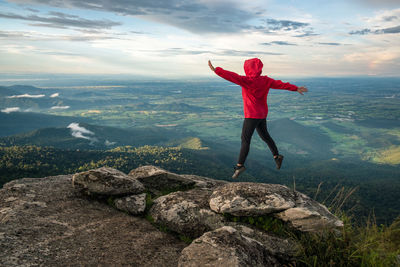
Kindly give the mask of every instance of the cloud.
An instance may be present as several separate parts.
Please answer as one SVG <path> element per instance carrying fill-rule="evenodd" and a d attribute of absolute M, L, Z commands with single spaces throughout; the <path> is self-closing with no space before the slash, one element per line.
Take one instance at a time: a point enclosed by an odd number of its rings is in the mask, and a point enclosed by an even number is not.
<path fill-rule="evenodd" d="M 19 107 L 12 107 L 10 108 L 6 108 L 1 110 L 1 112 L 8 113 L 14 112 L 18 112 L 21 111 Z"/>
<path fill-rule="evenodd" d="M 337 46 L 342 45 L 340 43 L 334 42 L 319 42 L 318 44 L 322 45 Z"/>
<path fill-rule="evenodd" d="M 315 33 L 311 31 L 305 31 L 304 33 L 297 35 L 293 36 L 296 37 L 305 37 L 316 36 L 321 35 L 316 33 Z"/>
<path fill-rule="evenodd" d="M 271 19 L 267 19 L 266 22 L 268 26 L 269 29 L 274 31 L 281 30 L 286 31 L 290 31 L 309 26 L 309 23 L 306 23 L 288 20 L 281 20 Z"/>
<path fill-rule="evenodd" d="M 81 42 L 85 42 L 92 41 L 101 40 L 122 39 L 114 34 L 102 33 L 104 34 L 91 34 L 69 35 L 60 35 L 48 34 L 36 32 L 10 31 L 0 31 L 0 38 L 9 40 L 12 39 L 18 40 L 41 41 L 58 41 L 63 40 Z M 77 54 L 73 54 L 69 52 L 63 52 L 59 51 L 61 52 L 57 52 L 57 55 L 61 54 L 68 55 L 79 55 Z M 47 54 L 42 50 L 36 52 Z"/>
<path fill-rule="evenodd" d="M 392 33 L 400 33 L 400 24 L 399 26 L 387 28 L 380 30 L 383 31 L 381 32 L 385 34 Z"/>
<path fill-rule="evenodd" d="M 247 57 L 247 56 L 266 55 L 285 55 L 281 53 L 263 51 L 243 50 L 223 50 L 219 52 L 214 53 L 217 55 L 221 55 L 236 56 L 243 56 Z"/>
<path fill-rule="evenodd" d="M 399 19 L 397 18 L 399 17 L 392 15 L 394 16 L 387 16 L 383 17 L 384 20 L 389 22 L 395 20 Z"/>
<path fill-rule="evenodd" d="M 226 49 L 213 51 L 205 50 L 192 50 L 181 48 L 168 48 L 170 49 L 156 50 L 141 50 L 141 52 L 157 53 L 161 56 L 172 56 L 189 55 L 210 54 L 214 55 L 235 56 L 239 56 L 260 55 L 284 55 L 281 53 L 277 53 L 264 51 L 244 50 L 240 50 Z"/>
<path fill-rule="evenodd" d="M 34 14 L 25 16 L 12 13 L 0 13 L 0 18 L 12 19 L 30 21 L 37 22 L 30 25 L 65 29 L 69 27 L 78 28 L 101 29 L 109 29 L 115 26 L 121 25 L 121 23 L 112 21 L 106 19 L 98 20 L 91 20 L 72 15 L 59 12 L 49 12 L 50 16 L 46 17 L 40 16 Z"/>
<path fill-rule="evenodd" d="M 53 94 L 49 96 L 52 98 L 54 98 L 59 96 L 59 93 L 53 93 Z"/>
<path fill-rule="evenodd" d="M 218 1 L 192 0 L 170 0 L 166 1 L 152 0 L 134 0 L 130 1 L 122 0 L 105 0 L 101 1 L 91 0 L 66 0 L 62 1 L 58 0 L 10 0 L 13 2 L 25 4 L 43 4 L 56 7 L 85 9 L 112 12 L 119 15 L 133 16 L 152 21 L 174 26 L 195 33 L 227 33 L 240 32 L 247 29 L 256 30 L 246 23 L 251 19 L 260 18 L 263 14 L 260 8 L 250 8 L 242 3 L 237 1 L 228 0 Z M 53 14 L 55 18 L 64 20 L 73 24 L 77 18 L 64 17 L 59 14 Z M 60 26 L 60 23 L 55 24 Z"/>
<path fill-rule="evenodd" d="M 94 137 L 90 136 L 84 136 L 87 135 L 93 135 L 95 134 L 91 131 L 83 127 L 79 126 L 79 123 L 72 123 L 68 125 L 67 128 L 71 129 L 71 134 L 73 137 L 86 139 L 91 141 L 91 143 L 99 141 L 98 140 L 98 139 Z"/>
<path fill-rule="evenodd" d="M 37 95 L 23 94 L 21 95 L 6 96 L 8 97 L 6 98 L 41 98 L 45 96 L 44 94 Z"/>
<path fill-rule="evenodd" d="M 399 5 L 399 4 L 398 0 L 352 0 L 360 3 L 363 5 L 367 5 L 375 7 L 395 7 Z"/>
<path fill-rule="evenodd" d="M 358 35 L 377 34 L 395 34 L 400 33 L 400 24 L 399 26 L 391 27 L 382 29 L 374 30 L 367 28 L 360 30 L 352 31 L 348 33 L 351 35 Z"/>
<path fill-rule="evenodd" d="M 105 140 L 105 144 L 106 146 L 110 146 L 116 144 L 116 142 L 111 142 L 107 140 Z"/>
<path fill-rule="evenodd" d="M 71 107 L 69 106 L 54 106 L 50 108 L 52 109 L 50 110 L 61 110 L 68 109 Z"/>
<path fill-rule="evenodd" d="M 271 41 L 273 42 L 265 43 L 261 43 L 261 45 L 280 45 L 291 46 L 295 46 L 298 44 L 288 42 L 286 41 Z"/>

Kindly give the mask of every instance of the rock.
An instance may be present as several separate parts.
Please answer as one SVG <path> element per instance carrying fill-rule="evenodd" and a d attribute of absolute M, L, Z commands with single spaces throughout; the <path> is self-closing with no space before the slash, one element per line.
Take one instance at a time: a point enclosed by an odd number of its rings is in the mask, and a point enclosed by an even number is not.
<path fill-rule="evenodd" d="M 195 182 L 195 187 L 199 188 L 212 189 L 218 186 L 228 183 L 227 181 L 211 179 L 211 178 L 201 176 L 185 174 L 180 175 L 185 178 L 189 179 Z"/>
<path fill-rule="evenodd" d="M 203 234 L 204 232 L 218 228 L 222 226 L 226 220 L 223 216 L 210 210 L 208 203 L 208 199 L 211 194 L 211 191 L 204 189 L 190 189 L 192 190 L 174 192 L 160 197 L 155 200 L 153 205 L 149 211 L 155 222 L 163 225 L 176 232 L 192 238 L 195 238 Z"/>
<path fill-rule="evenodd" d="M 286 186 L 275 184 L 268 184 L 245 182 L 233 182 L 235 183 L 230 183 L 217 187 L 211 195 L 209 204 L 211 209 L 219 213 L 228 213 L 237 216 L 247 216 L 262 215 L 276 212 L 288 209 L 295 206 L 294 195 L 293 191 Z"/>
<path fill-rule="evenodd" d="M 154 166 L 149 165 L 147 166 L 142 166 L 130 171 L 129 176 L 135 178 L 143 184 L 147 190 L 156 195 L 161 195 L 165 191 L 173 191 L 191 188 L 195 185 L 194 181 L 173 173 L 169 172 L 165 170 Z"/>
<path fill-rule="evenodd" d="M 79 189 L 84 193 L 89 195 L 93 194 L 98 195 L 121 195 L 136 194 L 144 192 L 145 188 L 139 181 L 127 175 L 122 172 L 112 168 L 106 167 L 95 169 L 79 173 L 73 175 L 72 180 L 72 184 L 75 188 Z"/>
<path fill-rule="evenodd" d="M 145 209 L 146 205 L 146 193 L 142 193 L 142 194 L 126 196 L 127 197 L 118 198 L 114 199 L 114 204 L 117 209 L 128 212 L 131 214 L 136 215 L 143 213 Z"/>
<path fill-rule="evenodd" d="M 329 212 L 327 208 L 318 202 L 299 192 L 295 192 L 284 185 L 241 182 L 224 184 L 216 188 L 213 192 L 210 198 L 210 208 L 219 213 L 228 213 L 237 216 L 255 216 L 271 214 L 287 223 L 298 230 L 306 232 L 319 232 L 327 228 L 334 229 L 343 226 L 343 222 Z"/>
<path fill-rule="evenodd" d="M 225 226 L 218 229 L 206 233 L 196 239 L 187 247 L 183 249 L 177 265 L 181 267 L 207 266 L 224 267 L 247 266 L 251 267 L 262 266 L 282 266 L 273 256 L 269 255 L 267 251 L 261 243 L 244 235 L 233 227 Z"/>
<path fill-rule="evenodd" d="M 89 198 L 77 192 L 71 185 L 73 175 L 62 175 L 53 177 L 39 178 L 25 178 L 12 181 L 4 185 L 0 190 L 0 266 L 145 266 L 177 266 L 180 253 L 188 244 L 171 235 L 160 231 L 143 218 L 132 216 L 117 210 L 104 202 Z M 35 201 L 25 195 L 32 191 L 35 195 Z M 24 203 L 31 203 L 27 209 Z"/>
<path fill-rule="evenodd" d="M 291 240 L 290 239 L 274 236 L 264 231 L 262 231 L 253 226 L 240 223 L 231 223 L 228 225 L 239 231 L 244 235 L 258 241 L 263 244 L 269 255 L 271 255 L 278 259 L 282 263 L 290 263 L 291 261 L 295 261 L 297 253 L 298 253 L 300 248 L 298 244 Z"/>
<path fill-rule="evenodd" d="M 296 192 L 296 206 L 276 214 L 275 216 L 288 223 L 295 228 L 301 231 L 308 232 L 319 232 L 327 228 L 332 229 L 343 227 L 343 222 L 331 213 L 329 211 L 325 206 L 303 194 L 299 192 Z"/>

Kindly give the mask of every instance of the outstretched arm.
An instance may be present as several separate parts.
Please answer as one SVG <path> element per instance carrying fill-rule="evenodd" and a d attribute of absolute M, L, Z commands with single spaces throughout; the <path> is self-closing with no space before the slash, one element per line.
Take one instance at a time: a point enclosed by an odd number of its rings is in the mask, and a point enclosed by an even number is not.
<path fill-rule="evenodd" d="M 302 86 L 300 87 L 298 87 L 297 92 L 299 92 L 302 96 L 304 92 L 308 92 L 308 89 L 306 87 Z"/>
<path fill-rule="evenodd" d="M 229 81 L 239 85 L 243 86 L 244 82 L 244 81 L 243 77 L 234 72 L 228 71 L 223 69 L 219 67 L 214 68 L 214 67 L 209 59 L 208 64 L 211 70 L 215 72 L 217 75 Z"/>
<path fill-rule="evenodd" d="M 302 96 L 304 92 L 308 92 L 308 90 L 307 88 L 303 86 L 299 87 L 295 85 L 289 83 L 285 83 L 280 80 L 276 80 L 270 79 L 272 80 L 271 87 L 271 88 L 276 89 L 283 89 L 293 91 L 298 91 Z"/>
<path fill-rule="evenodd" d="M 208 64 L 210 68 L 214 73 L 215 71 L 215 69 L 212 64 L 210 60 L 208 60 Z"/>

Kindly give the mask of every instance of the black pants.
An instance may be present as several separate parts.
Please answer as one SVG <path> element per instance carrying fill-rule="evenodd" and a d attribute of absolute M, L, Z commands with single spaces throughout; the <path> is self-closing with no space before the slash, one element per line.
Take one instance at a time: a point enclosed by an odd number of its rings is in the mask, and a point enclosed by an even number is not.
<path fill-rule="evenodd" d="M 279 154 L 275 143 L 269 134 L 267 130 L 266 119 L 261 119 L 245 118 L 243 123 L 241 139 L 241 148 L 239 157 L 238 164 L 244 164 L 250 148 L 251 139 L 255 129 L 257 129 L 257 133 L 264 142 L 266 142 L 273 155 L 274 156 Z"/>

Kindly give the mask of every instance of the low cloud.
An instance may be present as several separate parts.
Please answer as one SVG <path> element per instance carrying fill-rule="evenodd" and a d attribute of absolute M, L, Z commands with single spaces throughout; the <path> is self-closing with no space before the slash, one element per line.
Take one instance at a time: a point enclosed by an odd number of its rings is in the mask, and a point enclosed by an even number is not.
<path fill-rule="evenodd" d="M 41 98 L 45 96 L 44 94 L 37 95 L 23 94 L 21 95 L 6 96 L 8 97 L 6 98 Z"/>
<path fill-rule="evenodd" d="M 50 16 L 45 17 L 36 15 L 34 14 L 25 16 L 13 13 L 0 13 L 0 18 L 20 20 L 36 22 L 32 26 L 41 26 L 55 28 L 60 28 L 64 29 L 69 27 L 76 28 L 102 29 L 109 29 L 115 26 L 121 25 L 121 23 L 105 19 L 99 20 L 91 20 L 72 15 L 59 12 L 50 12 L 49 14 Z"/>
<path fill-rule="evenodd" d="M 79 123 L 72 123 L 68 125 L 67 128 L 71 129 L 71 134 L 73 137 L 85 139 L 90 140 L 92 144 L 93 143 L 98 141 L 99 140 L 92 135 L 96 135 L 93 132 L 83 127 L 79 126 Z"/>
<path fill-rule="evenodd" d="M 204 50 L 190 50 L 182 48 L 171 48 L 167 49 L 159 50 L 152 51 L 154 50 L 142 50 L 142 52 L 158 53 L 161 56 L 170 56 L 189 55 L 210 54 L 215 55 L 234 56 L 238 56 L 261 55 L 283 55 L 282 53 L 278 53 L 265 51 L 243 50 L 237 50 L 227 49 L 214 51 Z"/>
<path fill-rule="evenodd" d="M 269 52 L 265 51 L 241 50 L 223 50 L 219 52 L 214 53 L 217 55 L 221 55 L 236 56 L 243 56 L 247 57 L 247 56 L 266 55 L 285 55 L 281 53 Z"/>
<path fill-rule="evenodd" d="M 334 46 L 338 46 L 342 44 L 335 42 L 320 42 L 318 44 L 323 45 Z"/>
<path fill-rule="evenodd" d="M 298 22 L 298 21 L 285 20 L 267 19 L 266 22 L 268 26 L 269 29 L 274 31 L 281 30 L 286 31 L 290 31 L 302 28 L 309 26 L 309 23 Z"/>
<path fill-rule="evenodd" d="M 19 112 L 21 111 L 19 107 L 9 107 L 11 108 L 6 108 L 1 110 L 1 112 L 8 113 L 15 112 Z"/>
<path fill-rule="evenodd" d="M 377 34 L 396 34 L 400 33 L 400 24 L 399 26 L 391 27 L 380 29 L 374 30 L 367 28 L 360 30 L 352 31 L 348 33 L 351 35 L 358 35 Z"/>
<path fill-rule="evenodd" d="M 111 146 L 117 143 L 115 142 L 111 142 L 107 140 L 105 142 L 106 147 L 107 146 Z"/>
<path fill-rule="evenodd" d="M 63 40 L 80 42 L 84 42 L 100 40 L 122 39 L 121 37 L 115 34 L 106 33 L 101 32 L 93 33 L 86 33 L 78 35 L 77 34 L 65 35 L 58 35 L 41 33 L 35 32 L 13 31 L 0 31 L 0 38 L 9 40 L 12 39 L 20 40 L 23 39 L 31 41 L 56 41 Z M 73 53 L 65 52 L 65 51 L 61 53 L 68 55 L 70 55 Z"/>
<path fill-rule="evenodd" d="M 71 107 L 69 106 L 54 106 L 50 108 L 52 109 L 50 110 L 63 110 L 68 109 Z"/>
<path fill-rule="evenodd" d="M 275 45 L 290 46 L 297 46 L 297 44 L 284 41 L 273 41 L 271 42 L 261 43 L 261 45 Z"/>
<path fill-rule="evenodd" d="M 293 36 L 296 37 L 301 37 L 299 38 L 306 37 L 316 36 L 321 35 L 313 32 L 314 31 L 305 31 L 304 33 Z"/>

